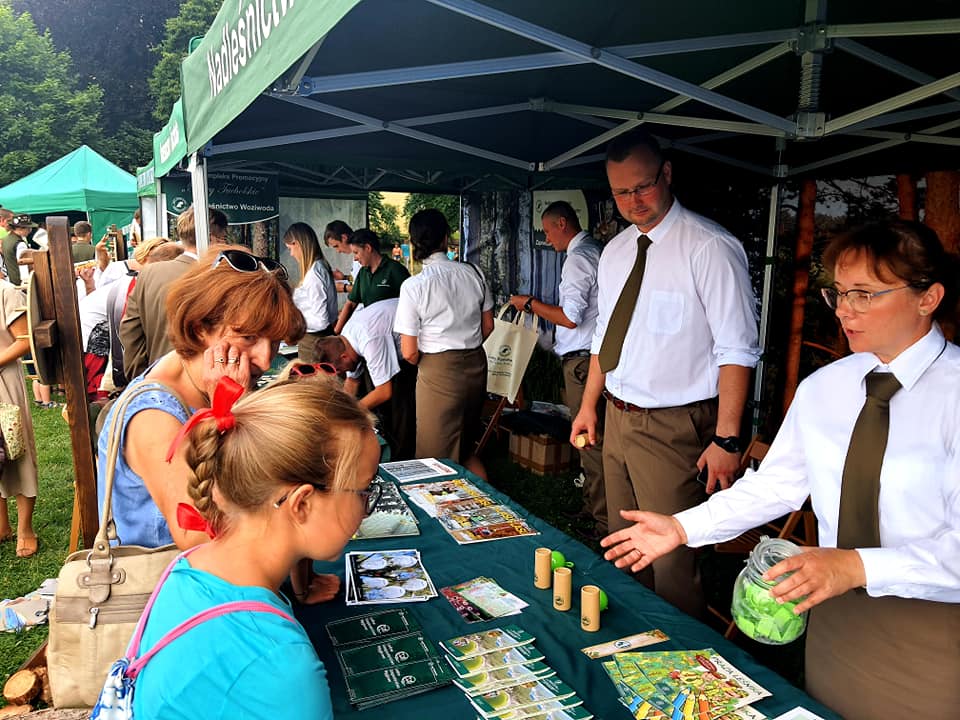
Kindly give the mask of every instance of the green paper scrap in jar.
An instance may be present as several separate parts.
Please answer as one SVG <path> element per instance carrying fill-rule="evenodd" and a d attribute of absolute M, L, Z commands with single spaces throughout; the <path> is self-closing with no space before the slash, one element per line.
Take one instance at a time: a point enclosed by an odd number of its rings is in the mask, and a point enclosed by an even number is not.
<path fill-rule="evenodd" d="M 788 541 L 763 537 L 751 554 L 744 569 L 738 576 L 734 588 L 731 610 L 735 623 L 745 635 L 759 642 L 774 645 L 786 644 L 797 639 L 805 630 L 807 613 L 795 614 L 794 609 L 800 603 L 800 599 L 779 603 L 771 593 L 771 589 L 786 576 L 779 578 L 772 582 L 763 580 L 763 574 L 779 562 L 800 552 L 800 548 Z"/>
<path fill-rule="evenodd" d="M 554 550 L 551 554 L 551 569 L 555 570 L 560 567 L 574 568 L 574 562 L 567 562 L 564 554 L 560 551 Z"/>

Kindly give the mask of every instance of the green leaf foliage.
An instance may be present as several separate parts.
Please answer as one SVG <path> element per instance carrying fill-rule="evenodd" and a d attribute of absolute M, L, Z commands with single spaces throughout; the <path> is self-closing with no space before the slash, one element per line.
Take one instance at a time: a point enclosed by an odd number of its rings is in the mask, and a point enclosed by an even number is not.
<path fill-rule="evenodd" d="M 103 92 L 98 84 L 91 84 L 83 89 L 79 89 L 69 53 L 56 51 L 48 34 L 40 35 L 29 13 L 16 14 L 8 3 L 0 1 L 0 185 L 4 185 L 32 172 L 84 144 L 96 146 L 103 137 L 99 126 Z"/>
<path fill-rule="evenodd" d="M 439 210 L 444 214 L 453 235 L 458 235 L 461 227 L 461 208 L 459 195 L 444 195 L 421 193 L 411 193 L 405 200 L 403 211 L 406 217 L 410 218 L 417 212 L 423 209 L 433 208 Z"/>
<path fill-rule="evenodd" d="M 207 32 L 222 4 L 219 0 L 186 0 L 181 4 L 178 16 L 169 18 L 166 22 L 164 38 L 157 49 L 158 59 L 149 81 L 150 95 L 154 103 L 153 115 L 155 120 L 162 124 L 168 120 L 172 107 L 181 94 L 180 77 L 180 66 L 183 59 L 188 54 L 190 39 L 195 36 L 202 36 Z"/>
<path fill-rule="evenodd" d="M 402 242 L 403 235 L 399 226 L 399 212 L 398 208 L 385 202 L 382 194 L 378 192 L 373 192 L 368 195 L 368 220 L 369 228 L 378 234 L 382 242 L 382 247 L 387 248 L 394 242 Z"/>

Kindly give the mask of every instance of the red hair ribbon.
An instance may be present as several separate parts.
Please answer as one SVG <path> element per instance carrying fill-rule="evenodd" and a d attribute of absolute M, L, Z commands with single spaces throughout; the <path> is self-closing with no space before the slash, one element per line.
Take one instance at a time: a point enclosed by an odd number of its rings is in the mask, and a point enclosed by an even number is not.
<path fill-rule="evenodd" d="M 165 459 L 169 464 L 183 439 L 198 423 L 211 418 L 216 419 L 218 430 L 222 433 L 234 427 L 235 419 L 231 408 L 246 390 L 240 384 L 226 376 L 220 378 L 213 395 L 212 408 L 201 409 L 192 415 L 182 427 L 172 442 Z"/>
<path fill-rule="evenodd" d="M 193 506 L 182 502 L 177 504 L 177 518 L 178 526 L 183 530 L 204 532 L 212 539 L 216 538 L 216 533 L 199 511 Z"/>

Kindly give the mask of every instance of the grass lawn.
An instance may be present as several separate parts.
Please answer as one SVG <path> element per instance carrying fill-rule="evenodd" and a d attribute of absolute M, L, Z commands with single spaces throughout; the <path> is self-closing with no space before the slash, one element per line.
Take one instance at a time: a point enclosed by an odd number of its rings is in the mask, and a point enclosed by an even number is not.
<path fill-rule="evenodd" d="M 14 541 L 0 544 L 0 598 L 17 598 L 35 589 L 47 578 L 56 577 L 67 554 L 73 504 L 73 470 L 69 431 L 59 409 L 41 409 L 34 407 L 32 411 L 38 453 L 39 489 L 35 512 L 34 525 L 40 539 L 39 551 L 35 556 L 25 559 L 17 558 Z M 42 625 L 21 633 L 0 633 L 0 681 L 4 681 L 17 668 L 43 643 L 47 635 L 47 625 Z M 17 521 L 12 499 L 9 508 L 12 524 Z"/>

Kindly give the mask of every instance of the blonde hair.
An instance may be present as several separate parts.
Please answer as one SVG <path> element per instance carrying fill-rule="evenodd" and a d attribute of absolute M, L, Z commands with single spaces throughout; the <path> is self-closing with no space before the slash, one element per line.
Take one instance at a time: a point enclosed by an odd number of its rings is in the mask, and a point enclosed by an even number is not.
<path fill-rule="evenodd" d="M 258 391 L 246 395 L 233 406 L 235 426 L 221 434 L 214 418 L 200 423 L 189 434 L 185 460 L 192 471 L 188 480 L 188 493 L 195 506 L 218 534 L 228 529 L 226 515 L 213 494 L 233 508 L 254 512 L 276 498 L 281 488 L 306 484 L 321 484 L 326 492 L 341 489 L 355 477 L 364 434 L 374 429 L 374 416 L 363 408 L 334 381 L 320 379 L 307 381 L 277 381 Z"/>
<path fill-rule="evenodd" d="M 160 246 L 171 242 L 168 238 L 162 237 L 155 237 L 138 244 L 133 253 L 133 259 L 140 264 L 144 264 L 152 251 Z"/>
<path fill-rule="evenodd" d="M 284 243 L 288 245 L 298 244 L 301 250 L 301 257 L 298 261 L 300 269 L 300 279 L 297 284 L 297 288 L 302 285 L 307 274 L 313 267 L 315 262 L 320 261 L 328 273 L 332 273 L 330 266 L 323 254 L 316 234 L 309 224 L 298 222 L 291 225 L 284 234 L 283 239 Z"/>

